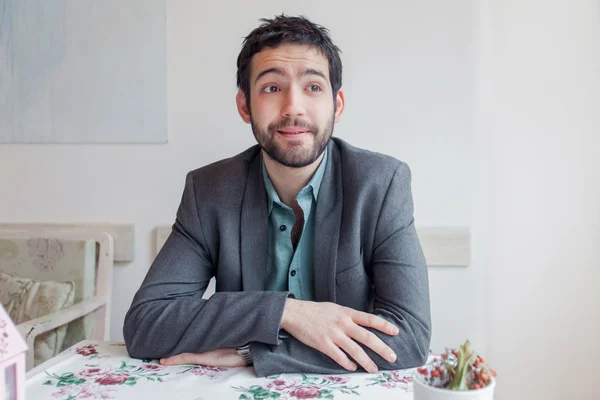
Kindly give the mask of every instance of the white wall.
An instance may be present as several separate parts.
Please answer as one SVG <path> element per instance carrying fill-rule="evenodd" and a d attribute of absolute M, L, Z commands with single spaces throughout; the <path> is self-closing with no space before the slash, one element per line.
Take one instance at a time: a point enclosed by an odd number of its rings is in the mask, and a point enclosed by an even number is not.
<path fill-rule="evenodd" d="M 600 345 L 597 338 L 600 325 L 600 164 L 598 149 L 600 132 L 600 2 L 592 0 L 562 1 L 505 1 L 484 1 L 481 11 L 480 117 L 478 151 L 481 171 L 479 186 L 487 198 L 484 229 L 486 238 L 486 301 L 488 358 L 500 372 L 498 399 L 600 399 L 597 382 Z"/>

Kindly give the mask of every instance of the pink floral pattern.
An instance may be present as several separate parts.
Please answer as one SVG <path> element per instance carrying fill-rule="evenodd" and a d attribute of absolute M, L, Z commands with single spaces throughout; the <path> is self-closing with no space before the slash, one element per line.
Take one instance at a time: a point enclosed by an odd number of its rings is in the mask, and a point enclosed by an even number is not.
<path fill-rule="evenodd" d="M 96 348 L 97 345 L 92 344 L 92 345 L 83 346 L 75 348 L 75 350 L 71 350 L 69 351 L 73 351 L 77 354 L 87 358 L 91 360 L 108 357 L 107 355 L 103 356 L 100 356 Z"/>
<path fill-rule="evenodd" d="M 77 347 L 75 350 L 76 353 L 85 357 L 93 356 L 97 356 L 98 355 L 98 351 L 96 349 L 96 345 L 89 345 L 87 346 Z"/>
<path fill-rule="evenodd" d="M 346 377 L 334 376 L 325 376 L 324 379 L 331 382 L 339 384 L 345 384 L 350 380 Z"/>
<path fill-rule="evenodd" d="M 239 400 L 286 400 L 359 398 L 359 396 L 374 397 L 388 393 L 398 399 L 406 399 L 412 396 L 412 385 L 411 370 L 397 371 L 382 371 L 375 375 L 358 374 L 350 375 L 283 374 L 264 378 L 252 378 L 250 372 L 236 369 L 195 365 L 163 366 L 152 360 L 142 360 L 129 358 L 122 344 L 104 344 L 100 342 L 88 342 L 68 350 L 70 363 L 61 363 L 42 371 L 28 389 L 34 398 L 49 398 L 60 400 L 152 398 L 152 394 L 159 392 L 152 385 L 165 385 L 161 391 L 174 389 L 174 396 L 180 383 L 191 380 L 198 383 L 198 387 L 209 384 L 210 380 L 223 379 L 214 384 L 221 385 L 215 393 L 222 398 L 235 398 Z M 222 389 L 229 391 L 227 395 Z M 239 376 L 240 383 L 236 385 Z"/>
<path fill-rule="evenodd" d="M 85 364 L 85 367 L 76 372 L 66 372 L 59 375 L 45 372 L 48 378 L 42 385 L 56 386 L 57 390 L 50 395 L 55 398 L 67 400 L 86 399 L 112 399 L 122 386 L 134 386 L 141 380 L 160 383 L 171 373 L 165 371 L 167 367 L 154 363 L 148 362 L 151 360 L 142 360 L 142 363 L 128 363 L 122 360 L 119 368 L 115 368 L 110 365 Z M 189 372 L 195 375 L 208 377 L 210 379 L 215 379 L 223 372 L 228 370 L 227 368 L 185 365 L 179 374 Z M 106 358 L 110 356 L 99 353 L 96 343 L 73 348 L 69 351 L 91 360 Z"/>
<path fill-rule="evenodd" d="M 349 379 L 344 377 L 330 376 L 314 376 L 300 375 L 301 380 L 287 379 L 283 379 L 280 377 L 269 377 L 273 380 L 265 385 L 253 385 L 249 387 L 231 387 L 242 392 L 237 400 L 250 400 L 275 399 L 279 398 L 292 400 L 299 399 L 334 399 L 336 393 L 360 395 L 356 390 L 359 386 L 348 386 Z"/>
<path fill-rule="evenodd" d="M 8 338 L 9 336 L 6 328 L 7 328 L 8 324 L 6 320 L 0 320 L 0 356 L 3 357 L 8 353 Z"/>
<path fill-rule="evenodd" d="M 272 389 L 278 392 L 286 391 L 287 389 L 294 388 L 297 384 L 294 380 L 290 380 L 288 381 L 281 379 L 277 379 L 266 385 L 267 389 Z"/>
<path fill-rule="evenodd" d="M 150 371 L 161 371 L 166 368 L 165 367 L 157 364 L 142 364 L 141 367 L 143 370 Z"/>
<path fill-rule="evenodd" d="M 108 367 L 102 368 L 95 366 L 96 367 L 86 368 L 82 369 L 84 370 L 79 371 L 78 376 L 86 378 L 87 377 L 95 377 L 101 375 L 108 374 L 112 368 Z"/>
<path fill-rule="evenodd" d="M 300 399 L 305 399 L 320 398 L 323 391 L 323 389 L 318 386 L 315 385 L 311 386 L 303 386 L 296 388 L 289 393 L 290 397 Z"/>
<path fill-rule="evenodd" d="M 404 389 L 405 392 L 412 392 L 412 377 L 401 373 L 403 371 L 388 371 L 377 374 L 375 377 L 367 379 L 372 382 L 366 386 L 370 386 L 377 385 L 390 389 Z"/>
<path fill-rule="evenodd" d="M 91 382 L 87 382 L 79 386 L 77 385 L 67 385 L 61 387 L 51 395 L 53 398 L 62 399 L 112 399 L 117 392 L 117 388 L 105 387 Z"/>
<path fill-rule="evenodd" d="M 222 372 L 228 371 L 228 368 L 196 365 L 189 365 L 185 366 L 183 371 L 179 372 L 179 374 L 187 373 L 189 372 L 197 376 L 205 376 L 211 379 L 216 379 L 220 377 Z"/>
<path fill-rule="evenodd" d="M 45 372 L 49 379 L 42 384 L 47 385 L 55 386 L 58 390 L 52 393 L 52 396 L 59 399 L 71 400 L 80 399 L 108 399 L 113 398 L 118 386 L 122 385 L 135 386 L 140 379 L 155 382 L 162 382 L 164 376 L 169 375 L 168 373 L 159 373 L 164 367 L 158 365 L 156 369 L 150 364 L 134 365 L 122 361 L 119 369 L 113 370 L 111 366 L 101 367 L 97 365 L 86 364 L 84 368 L 75 373 L 70 372 L 66 372 L 60 375 Z"/>
<path fill-rule="evenodd" d="M 98 350 L 96 350 L 96 345 L 94 344 L 89 344 L 91 345 L 78 347 L 75 349 L 75 353 L 79 354 L 80 356 L 89 357 L 91 358 L 89 359 L 98 358 Z"/>
<path fill-rule="evenodd" d="M 57 262 L 61 260 L 64 256 L 63 244 L 59 241 L 55 239 L 31 239 L 27 241 L 29 248 L 29 255 L 34 259 L 33 262 L 36 267 L 43 270 L 53 270 Z"/>

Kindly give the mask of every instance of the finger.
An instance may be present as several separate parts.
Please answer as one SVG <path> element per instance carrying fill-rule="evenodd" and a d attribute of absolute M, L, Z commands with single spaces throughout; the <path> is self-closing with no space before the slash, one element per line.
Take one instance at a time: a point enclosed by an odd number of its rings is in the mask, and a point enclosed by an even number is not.
<path fill-rule="evenodd" d="M 397 335 L 399 331 L 398 327 L 378 316 L 371 314 L 363 312 L 357 311 L 353 311 L 350 316 L 355 323 L 362 326 L 369 327 L 376 329 L 380 331 L 389 335 Z"/>
<path fill-rule="evenodd" d="M 362 348 L 353 340 L 347 336 L 343 336 L 335 343 L 358 363 L 369 373 L 376 373 L 378 370 L 377 365 L 373 362 Z"/>
<path fill-rule="evenodd" d="M 352 372 L 356 371 L 357 367 L 355 363 L 353 363 L 343 351 L 341 351 L 339 347 L 332 342 L 331 342 L 317 349 L 332 359 L 338 364 L 345 369 Z"/>
<path fill-rule="evenodd" d="M 347 332 L 348 336 L 358 342 L 363 344 L 372 350 L 379 355 L 384 359 L 391 363 L 395 362 L 397 357 L 393 350 L 384 342 L 376 335 L 368 330 L 358 325 L 356 325 Z"/>

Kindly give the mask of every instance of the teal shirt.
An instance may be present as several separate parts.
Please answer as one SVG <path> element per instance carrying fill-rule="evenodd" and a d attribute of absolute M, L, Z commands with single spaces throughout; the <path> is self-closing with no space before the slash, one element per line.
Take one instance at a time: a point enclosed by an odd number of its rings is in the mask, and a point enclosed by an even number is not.
<path fill-rule="evenodd" d="M 282 203 L 269 177 L 263 161 L 262 171 L 268 198 L 268 212 L 269 218 L 268 239 L 268 257 L 265 290 L 270 291 L 291 291 L 297 299 L 313 301 L 315 297 L 313 256 L 314 252 L 314 243 L 315 211 L 318 195 L 327 160 L 327 148 L 321 163 L 311 179 L 305 187 L 300 190 L 296 199 L 304 214 L 304 223 L 301 236 L 295 251 L 291 241 L 291 234 L 295 221 L 293 209 Z"/>

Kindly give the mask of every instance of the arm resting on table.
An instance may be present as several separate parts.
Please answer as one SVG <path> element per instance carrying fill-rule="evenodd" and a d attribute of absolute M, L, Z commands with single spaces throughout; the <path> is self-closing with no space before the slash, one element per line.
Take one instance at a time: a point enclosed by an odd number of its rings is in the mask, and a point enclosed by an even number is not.
<path fill-rule="evenodd" d="M 388 188 L 377 223 L 374 245 L 369 267 L 372 272 L 372 283 L 374 287 L 373 313 L 399 327 L 399 334 L 393 337 L 373 329 L 368 328 L 393 350 L 397 356 L 395 363 L 390 363 L 365 346 L 359 343 L 368 355 L 380 369 L 403 369 L 422 365 L 426 362 L 429 352 L 431 328 L 429 289 L 427 267 L 414 224 L 412 197 L 410 187 L 410 171 L 406 165 L 401 163 L 396 170 Z M 251 347 L 257 376 L 265 376 L 287 372 L 326 373 L 348 373 L 344 369 L 327 356 L 290 337 L 279 346 L 271 346 L 261 343 L 252 343 Z"/>
<path fill-rule="evenodd" d="M 278 335 L 284 306 L 289 292 L 217 292 L 207 300 L 202 298 L 210 280 L 215 274 L 215 266 L 208 251 L 197 209 L 192 175 L 188 174 L 182 200 L 172 232 L 150 268 L 126 315 L 123 331 L 128 352 L 132 357 L 153 359 L 167 357 L 187 352 L 198 353 L 223 348 L 237 347 L 253 341 L 276 345 L 280 343 Z"/>

